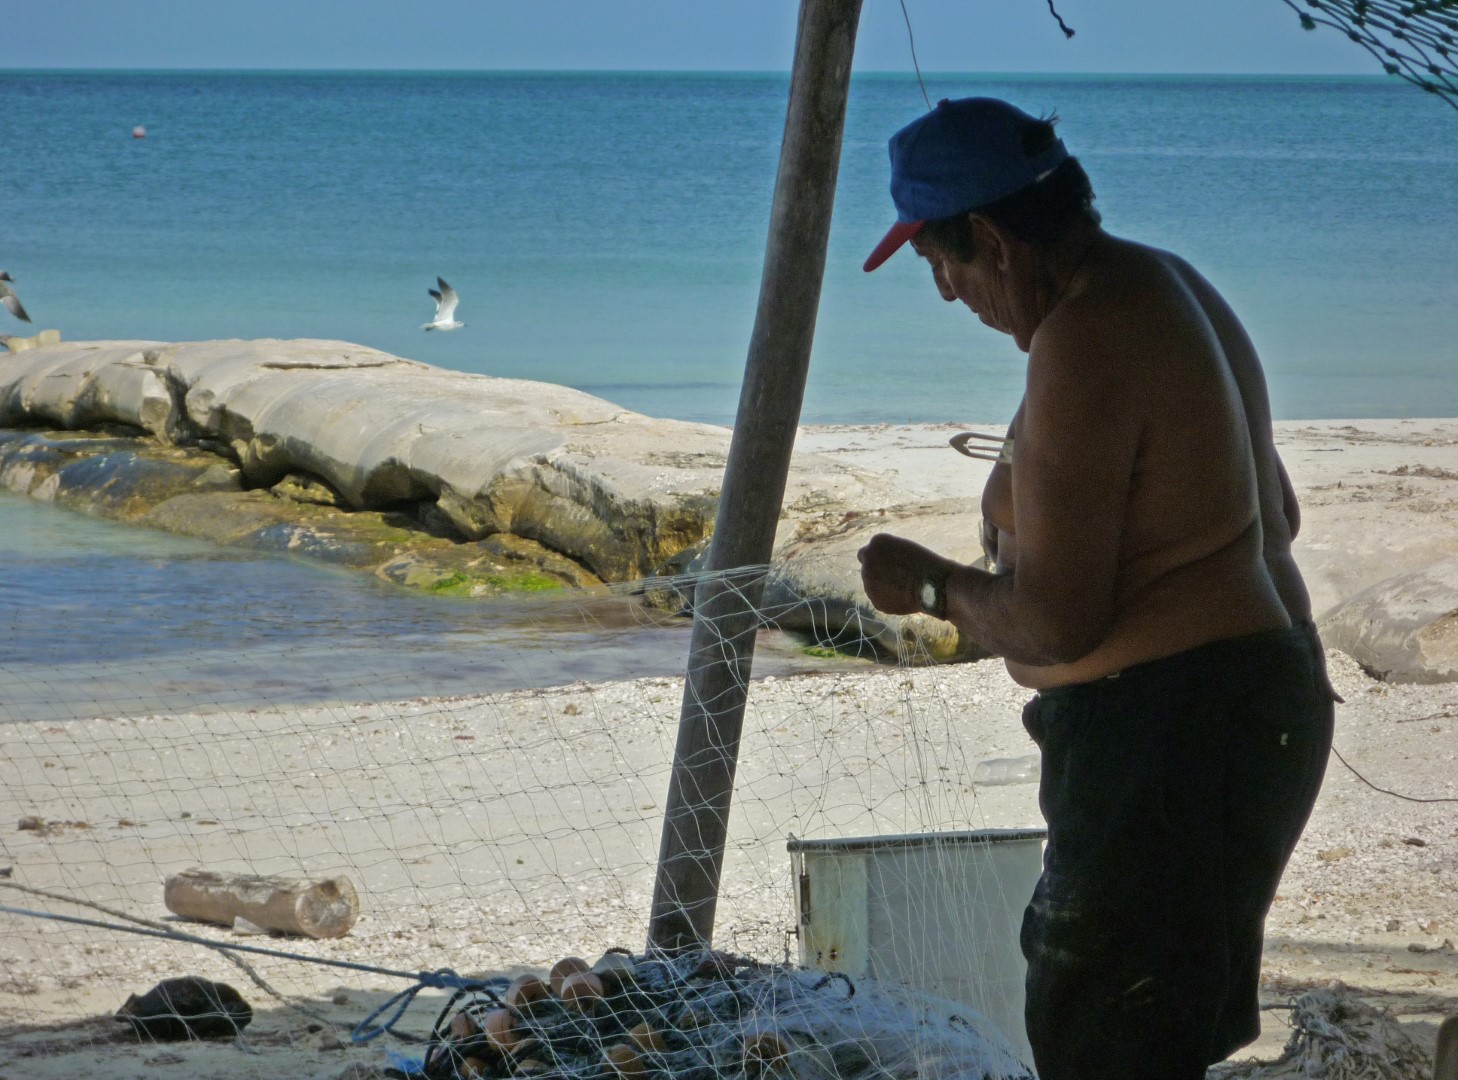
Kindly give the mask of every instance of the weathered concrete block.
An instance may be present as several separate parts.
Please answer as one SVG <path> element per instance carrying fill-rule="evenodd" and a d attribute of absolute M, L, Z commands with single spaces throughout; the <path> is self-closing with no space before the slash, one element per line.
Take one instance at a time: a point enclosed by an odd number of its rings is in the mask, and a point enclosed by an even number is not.
<path fill-rule="evenodd" d="M 1323 619 L 1319 627 L 1325 646 L 1343 651 L 1376 676 L 1392 682 L 1432 683 L 1458 680 L 1458 556 L 1439 561 L 1421 569 L 1381 581 L 1340 604 Z"/>

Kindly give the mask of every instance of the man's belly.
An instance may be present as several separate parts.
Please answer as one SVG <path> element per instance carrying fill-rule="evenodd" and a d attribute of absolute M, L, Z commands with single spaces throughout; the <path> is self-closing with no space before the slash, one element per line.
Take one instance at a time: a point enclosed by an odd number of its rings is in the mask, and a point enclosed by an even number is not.
<path fill-rule="evenodd" d="M 1261 563 L 1243 567 L 1189 566 L 1134 593 L 1121 604 L 1114 624 L 1102 643 L 1081 659 L 1065 664 L 1035 665 L 1006 661 L 1008 673 L 1019 684 L 1035 690 L 1086 682 L 1111 676 L 1132 666 L 1173 655 L 1216 641 L 1291 626 L 1291 620 Z"/>

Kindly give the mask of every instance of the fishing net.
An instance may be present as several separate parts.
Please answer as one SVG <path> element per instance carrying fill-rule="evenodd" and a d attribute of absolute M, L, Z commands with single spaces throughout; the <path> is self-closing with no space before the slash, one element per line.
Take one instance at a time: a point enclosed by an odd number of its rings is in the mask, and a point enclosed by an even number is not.
<path fill-rule="evenodd" d="M 1302 1077 L 1329 1080 L 1429 1080 L 1434 1064 L 1386 1011 L 1368 1005 L 1347 989 L 1336 987 L 1311 990 L 1292 1002 L 1289 1022 L 1293 1031 L 1278 1061 L 1216 1068 L 1211 1075 L 1218 1080 L 1295 1080 Z"/>
<path fill-rule="evenodd" d="M 422 1059 L 398 1061 L 394 1073 L 412 1080 L 456 1080 L 460 1076 L 545 1074 L 588 1080 L 605 1074 L 634 1078 L 652 1073 L 692 1080 L 773 1075 L 790 1080 L 859 1080 L 924 1077 L 966 1080 L 1033 1080 L 1007 1039 L 975 1013 L 952 1002 L 871 981 L 769 965 L 721 953 L 703 952 L 667 960 L 614 952 L 587 973 L 567 958 L 553 966 L 550 983 L 535 975 L 522 976 L 503 987 L 485 987 L 464 995 L 443 1013 Z"/>
<path fill-rule="evenodd" d="M 1388 74 L 1402 78 L 1458 108 L 1458 68 L 1455 64 L 1455 51 L 1458 47 L 1458 0 L 1417 0 L 1411 4 L 1389 0 L 1282 0 L 1297 13 L 1304 29 L 1315 30 L 1319 24 L 1338 30 L 1373 55 Z"/>
<path fill-rule="evenodd" d="M 161 1057 L 199 1078 L 336 1077 L 347 1062 L 425 1072 L 433 1079 L 534 1072 L 611 1080 L 613 1054 L 645 1022 L 665 1041 L 638 1052 L 642 1076 L 737 1076 L 761 1068 L 799 1076 L 1015 1078 L 1028 1072 L 985 1016 L 1019 1016 L 1021 993 L 1013 929 L 1032 882 L 993 867 L 968 881 L 965 852 L 949 849 L 923 858 L 921 884 L 939 906 L 917 912 L 880 905 L 875 876 L 862 877 L 859 907 L 843 898 L 844 912 L 877 918 L 880 959 L 842 955 L 843 979 L 805 966 L 798 945 L 804 894 L 787 847 L 793 839 L 919 835 L 1037 825 L 1034 772 L 976 783 L 984 759 L 1015 759 L 1031 750 L 1018 718 L 1023 695 L 996 665 L 904 667 L 805 652 L 777 674 L 770 641 L 748 696 L 714 934 L 716 948 L 751 961 L 682 966 L 650 962 L 643 949 L 684 682 L 666 672 L 682 662 L 689 629 L 622 588 L 559 592 L 491 609 L 498 621 L 514 610 L 515 642 L 495 646 L 459 628 L 432 641 L 459 674 L 540 684 L 496 691 L 436 678 L 407 647 L 366 674 L 344 662 L 355 642 L 342 626 L 333 644 L 203 650 L 116 659 L 104 669 L 0 655 L 0 907 L 0 1076 L 46 1079 Z M 632 950 L 639 977 L 586 1010 L 558 997 L 512 1019 L 539 1054 L 479 1053 L 488 1015 L 504 1004 L 508 977 L 548 970 L 566 955 L 596 959 L 610 949 Z M 251 1020 L 236 1038 L 155 1042 L 166 1021 L 118 1023 L 122 1004 L 160 981 L 185 977 L 227 984 L 251 1005 Z M 262 915 L 189 917 L 179 889 L 205 889 L 212 874 L 244 901 L 255 876 L 317 886 L 297 894 L 352 901 L 333 934 L 260 934 Z M 937 952 L 973 976 L 956 1003 L 882 979 L 891 957 L 915 967 Z M 996 955 L 938 946 L 940 929 L 990 911 L 1000 918 Z M 651 652 L 612 653 L 612 643 L 650 635 L 674 656 L 659 675 L 645 674 Z M 963 739 L 968 721 L 992 726 L 976 747 Z M 791 605 L 765 603 L 766 620 L 792 619 Z M 416 1043 L 457 994 L 432 1042 Z M 817 878 L 817 916 L 832 907 Z"/>

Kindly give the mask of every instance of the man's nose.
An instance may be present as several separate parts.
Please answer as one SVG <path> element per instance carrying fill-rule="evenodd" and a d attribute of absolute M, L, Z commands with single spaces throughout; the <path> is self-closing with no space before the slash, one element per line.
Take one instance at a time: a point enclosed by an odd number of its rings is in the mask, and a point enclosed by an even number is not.
<path fill-rule="evenodd" d="M 939 293 L 944 301 L 953 302 L 957 297 L 949 282 L 943 273 L 940 267 L 933 267 L 933 277 Z"/>

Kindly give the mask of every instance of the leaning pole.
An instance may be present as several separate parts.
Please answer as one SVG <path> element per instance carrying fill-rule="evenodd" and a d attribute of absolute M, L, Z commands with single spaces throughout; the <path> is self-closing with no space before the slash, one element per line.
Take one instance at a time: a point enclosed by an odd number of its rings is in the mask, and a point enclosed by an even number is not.
<path fill-rule="evenodd" d="M 771 558 L 803 397 L 824 270 L 861 0 L 801 0 L 788 106 L 757 308 L 739 404 L 705 573 L 694 593 L 694 620 L 681 714 L 666 806 L 648 934 L 649 951 L 671 953 L 708 946 L 711 941 L 743 718 L 764 585 L 763 569 Z"/>

